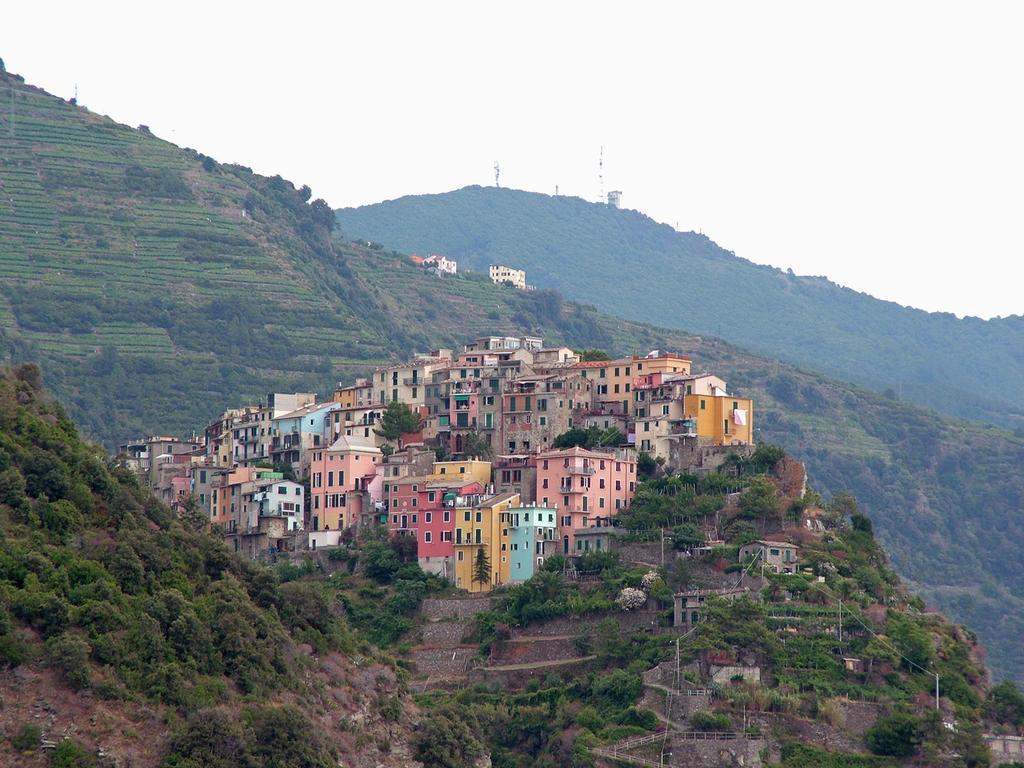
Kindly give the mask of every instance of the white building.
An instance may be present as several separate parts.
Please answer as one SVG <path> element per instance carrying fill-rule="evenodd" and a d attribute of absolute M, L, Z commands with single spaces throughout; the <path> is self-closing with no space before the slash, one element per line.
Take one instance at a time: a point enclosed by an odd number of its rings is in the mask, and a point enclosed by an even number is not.
<path fill-rule="evenodd" d="M 457 262 L 443 255 L 438 255 L 434 254 L 424 259 L 423 264 L 426 267 L 432 267 L 442 274 L 449 274 L 453 275 L 457 274 Z"/>
<path fill-rule="evenodd" d="M 503 265 L 490 265 L 489 270 L 489 276 L 492 282 L 496 284 L 509 284 L 520 290 L 527 290 L 526 275 L 525 270 L 516 269 Z"/>
<path fill-rule="evenodd" d="M 284 480 L 269 483 L 253 493 L 252 501 L 247 510 L 247 530 L 258 529 L 260 517 L 281 517 L 287 520 L 287 531 L 303 530 L 304 504 L 304 488 L 300 483 Z"/>

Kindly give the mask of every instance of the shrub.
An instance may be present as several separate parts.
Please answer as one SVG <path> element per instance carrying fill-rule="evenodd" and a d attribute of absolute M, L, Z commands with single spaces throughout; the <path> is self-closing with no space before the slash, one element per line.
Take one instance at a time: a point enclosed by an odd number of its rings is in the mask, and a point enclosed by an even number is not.
<path fill-rule="evenodd" d="M 10 739 L 11 745 L 17 750 L 22 752 L 39 748 L 42 734 L 39 726 L 31 723 L 25 723 Z"/>
<path fill-rule="evenodd" d="M 714 713 L 707 711 L 698 711 L 690 715 L 690 723 L 697 731 L 727 731 L 731 729 L 732 725 L 731 721 L 726 715 L 719 713 Z"/>
<path fill-rule="evenodd" d="M 89 667 L 89 658 L 91 651 L 89 644 L 79 636 L 65 633 L 50 639 L 47 643 L 47 649 L 51 660 L 62 673 L 69 685 L 76 690 L 88 687 L 90 682 Z"/>
<path fill-rule="evenodd" d="M 647 599 L 647 594 L 642 590 L 630 587 L 625 587 L 620 592 L 616 600 L 618 607 L 624 611 L 638 610 L 646 605 Z"/>
<path fill-rule="evenodd" d="M 50 768 L 96 768 L 99 764 L 97 757 L 69 739 L 63 739 L 51 757 Z"/>
<path fill-rule="evenodd" d="M 915 753 L 921 741 L 922 733 L 921 721 L 916 717 L 908 713 L 895 713 L 887 717 L 879 719 L 866 733 L 865 740 L 870 750 L 876 754 L 901 758 L 909 757 Z"/>

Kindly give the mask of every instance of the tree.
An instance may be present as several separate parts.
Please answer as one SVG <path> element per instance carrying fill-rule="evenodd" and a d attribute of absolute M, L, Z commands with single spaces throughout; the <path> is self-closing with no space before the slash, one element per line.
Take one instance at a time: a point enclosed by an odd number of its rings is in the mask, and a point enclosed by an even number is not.
<path fill-rule="evenodd" d="M 482 547 L 477 550 L 477 552 L 474 563 L 472 581 L 478 583 L 485 584 L 490 583 L 491 575 L 491 564 L 486 549 Z"/>
<path fill-rule="evenodd" d="M 875 662 L 894 664 L 899 663 L 899 655 L 894 649 L 889 641 L 882 636 L 872 637 L 867 644 L 861 655 L 868 663 L 868 678 L 870 679 Z"/>
<path fill-rule="evenodd" d="M 603 429 L 595 425 L 585 430 L 581 428 L 573 428 L 557 436 L 551 446 L 557 449 L 563 449 L 580 446 L 590 449 L 603 446 L 616 446 L 622 444 L 626 439 L 622 432 L 614 427 Z"/>
<path fill-rule="evenodd" d="M 203 531 L 209 521 L 206 513 L 200 506 L 197 497 L 193 494 L 189 494 L 184 499 L 179 508 L 179 516 L 183 523 L 190 529 L 194 531 Z"/>
<path fill-rule="evenodd" d="M 993 688 L 985 707 L 987 715 L 1001 723 L 1019 727 L 1024 725 L 1024 695 L 1012 681 L 1004 681 Z"/>
<path fill-rule="evenodd" d="M 490 442 L 478 431 L 474 431 L 466 434 L 463 440 L 463 448 L 462 455 L 465 456 L 477 457 L 483 459 L 489 459 L 493 454 L 493 448 Z"/>
<path fill-rule="evenodd" d="M 610 358 L 607 352 L 599 349 L 578 349 L 580 350 L 575 350 L 580 359 L 581 362 L 602 361 L 609 361 Z"/>
<path fill-rule="evenodd" d="M 915 753 L 921 741 L 921 721 L 912 714 L 899 712 L 884 718 L 880 718 L 866 734 L 865 739 L 870 750 L 876 754 L 901 758 L 907 758 Z"/>
<path fill-rule="evenodd" d="M 375 433 L 390 442 L 398 441 L 402 435 L 417 432 L 420 428 L 420 416 L 411 410 L 406 404 L 399 401 L 391 401 L 387 405 L 382 415 L 379 427 L 375 428 Z"/>
<path fill-rule="evenodd" d="M 766 477 L 760 476 L 752 479 L 749 485 L 740 497 L 739 505 L 744 517 L 748 519 L 755 519 L 760 517 L 765 524 L 769 518 L 778 518 L 780 511 L 780 503 L 774 483 Z"/>

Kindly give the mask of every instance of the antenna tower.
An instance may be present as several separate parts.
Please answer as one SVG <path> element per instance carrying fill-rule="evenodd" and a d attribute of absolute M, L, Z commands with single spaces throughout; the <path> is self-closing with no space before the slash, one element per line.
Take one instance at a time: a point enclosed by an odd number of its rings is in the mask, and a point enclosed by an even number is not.
<path fill-rule="evenodd" d="M 499 161 L 495 161 L 493 168 L 495 176 L 495 186 L 500 189 L 500 166 L 498 162 Z"/>
<path fill-rule="evenodd" d="M 599 159 L 598 177 L 599 183 L 599 198 L 598 202 L 601 203 L 605 202 L 603 178 L 603 144 L 600 148 Z"/>

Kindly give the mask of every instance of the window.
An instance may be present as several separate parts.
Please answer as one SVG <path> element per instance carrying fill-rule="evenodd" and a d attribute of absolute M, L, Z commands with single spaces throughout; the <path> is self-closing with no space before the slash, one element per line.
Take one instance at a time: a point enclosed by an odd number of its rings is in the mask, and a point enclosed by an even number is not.
<path fill-rule="evenodd" d="M 543 480 L 542 484 L 542 488 L 547 489 L 549 486 L 549 479 L 545 477 Z"/>
<path fill-rule="evenodd" d="M 464 552 L 460 550 L 457 554 L 457 560 L 459 561 L 463 561 L 464 559 Z"/>
<path fill-rule="evenodd" d="M 546 426 L 547 422 L 547 420 L 545 416 L 540 416 L 539 419 L 539 425 L 542 426 Z"/>
<path fill-rule="evenodd" d="M 449 510 L 445 510 L 443 513 L 443 522 L 447 523 L 451 522 L 451 514 Z"/>
<path fill-rule="evenodd" d="M 287 494 L 287 488 L 284 486 L 278 486 L 277 490 L 278 494 L 282 495 Z"/>
<path fill-rule="evenodd" d="M 729 420 L 725 419 L 723 422 L 724 426 L 723 430 L 725 435 L 728 435 L 730 430 Z"/>
<path fill-rule="evenodd" d="M 706 410 L 706 400 L 702 399 L 700 401 L 700 410 Z"/>
<path fill-rule="evenodd" d="M 464 513 L 464 522 L 470 522 L 471 520 L 471 511 L 467 509 Z"/>
<path fill-rule="evenodd" d="M 569 497 L 570 496 L 567 495 L 563 496 L 563 505 L 566 507 L 570 506 L 569 505 Z"/>
<path fill-rule="evenodd" d="M 452 531 L 442 531 L 441 538 L 442 542 L 451 542 L 452 538 Z"/>
<path fill-rule="evenodd" d="M 432 521 L 432 513 L 428 511 L 429 512 L 425 512 L 425 516 L 424 517 L 425 523 L 431 523 Z"/>
<path fill-rule="evenodd" d="M 432 534 L 429 530 L 424 533 L 424 542 L 429 544 L 432 540 Z"/>
<path fill-rule="evenodd" d="M 432 492 L 428 492 L 427 496 L 428 502 L 435 502 L 436 494 L 436 492 L 430 491 Z"/>
<path fill-rule="evenodd" d="M 666 404 L 662 406 L 662 415 L 669 415 L 670 405 Z"/>

